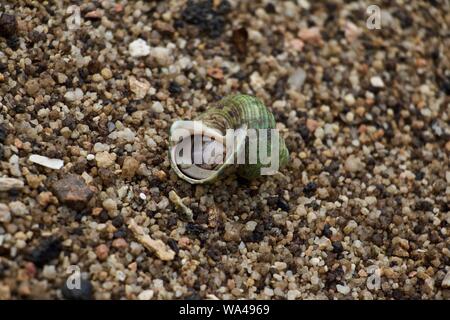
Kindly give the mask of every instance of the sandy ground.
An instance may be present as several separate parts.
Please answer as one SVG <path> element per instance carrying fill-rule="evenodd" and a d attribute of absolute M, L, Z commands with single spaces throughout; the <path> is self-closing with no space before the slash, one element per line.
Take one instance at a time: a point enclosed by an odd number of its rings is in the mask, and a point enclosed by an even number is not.
<path fill-rule="evenodd" d="M 212 1 L 104 1 L 1 1 L 0 13 L 0 299 L 214 299 L 450 299 L 449 180 L 450 7 L 448 1 L 379 1 L 381 28 L 375 30 L 377 19 L 365 12 L 372 1 Z M 291 154 L 288 165 L 278 174 L 249 181 L 230 175 L 210 185 L 193 186 L 178 178 L 171 169 L 167 154 L 170 125 L 177 119 L 192 119 L 224 96 L 239 92 L 258 96 L 273 113 Z M 173 190 L 193 214 L 193 222 L 186 221 L 183 210 L 168 198 Z M 81 290 L 69 290 L 67 280 L 81 271 Z"/>

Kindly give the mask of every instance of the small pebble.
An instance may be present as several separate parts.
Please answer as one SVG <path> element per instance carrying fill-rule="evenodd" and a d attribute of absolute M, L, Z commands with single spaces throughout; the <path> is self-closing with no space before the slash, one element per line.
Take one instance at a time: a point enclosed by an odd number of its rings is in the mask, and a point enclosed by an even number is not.
<path fill-rule="evenodd" d="M 75 175 L 65 175 L 62 179 L 58 180 L 53 184 L 52 188 L 55 194 L 58 198 L 60 202 L 65 204 L 72 208 L 77 209 L 81 209 L 85 207 L 93 195 L 93 191 L 87 186 L 83 178 L 79 176 Z"/>
<path fill-rule="evenodd" d="M 349 293 L 350 292 L 350 288 L 347 286 L 341 285 L 337 284 L 339 285 L 336 285 L 336 288 L 338 292 L 345 295 Z"/>
<path fill-rule="evenodd" d="M 150 46 L 148 46 L 145 40 L 141 39 L 137 39 L 135 40 L 129 44 L 129 52 L 132 57 L 142 57 L 146 56 L 150 54 Z"/>
<path fill-rule="evenodd" d="M 102 245 L 97 246 L 95 250 L 95 252 L 99 261 L 104 261 L 108 258 L 109 252 L 109 248 L 104 244 L 100 244 Z"/>
<path fill-rule="evenodd" d="M 9 203 L 10 212 L 11 211 L 13 215 L 20 217 L 22 217 L 28 214 L 29 211 L 26 205 L 23 203 L 19 201 L 13 201 Z"/>
<path fill-rule="evenodd" d="M 371 77 L 370 82 L 373 87 L 378 88 L 382 88 L 384 87 L 384 83 L 380 76 L 373 76 L 375 77 Z"/>
<path fill-rule="evenodd" d="M 0 223 L 9 223 L 11 220 L 11 212 L 9 208 L 6 204 L 0 203 Z"/>
<path fill-rule="evenodd" d="M 141 300 L 150 300 L 152 299 L 154 295 L 154 291 L 152 290 L 145 290 L 143 291 L 138 295 L 138 299 Z"/>

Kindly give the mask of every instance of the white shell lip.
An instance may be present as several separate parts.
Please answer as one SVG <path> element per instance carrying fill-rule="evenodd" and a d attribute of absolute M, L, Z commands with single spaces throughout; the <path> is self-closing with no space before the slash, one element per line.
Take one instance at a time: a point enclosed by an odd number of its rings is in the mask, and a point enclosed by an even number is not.
<path fill-rule="evenodd" d="M 233 154 L 227 156 L 223 164 L 219 165 L 218 169 L 212 170 L 205 169 L 195 164 L 192 164 L 182 170 L 176 160 L 177 155 L 176 153 L 179 142 L 172 141 L 172 133 L 176 130 L 186 130 L 183 134 L 178 134 L 178 138 L 181 138 L 197 134 L 214 138 L 214 140 L 225 144 L 226 137 L 218 130 L 207 126 L 200 121 L 186 121 L 180 120 L 173 123 L 170 130 L 171 134 L 169 154 L 172 167 L 178 176 L 184 180 L 192 184 L 200 184 L 212 181 L 226 167 L 232 164 L 235 160 L 234 154 L 239 154 L 245 144 L 245 139 L 247 135 L 247 126 L 237 129 L 238 133 L 236 136 L 236 149 Z"/>

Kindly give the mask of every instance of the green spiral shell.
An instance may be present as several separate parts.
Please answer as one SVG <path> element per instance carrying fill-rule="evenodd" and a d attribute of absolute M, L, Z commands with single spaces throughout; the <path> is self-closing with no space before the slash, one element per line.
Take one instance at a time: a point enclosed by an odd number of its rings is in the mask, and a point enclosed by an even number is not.
<path fill-rule="evenodd" d="M 245 127 L 248 129 L 276 129 L 276 124 L 273 115 L 261 101 L 255 97 L 242 94 L 237 94 L 228 96 L 224 98 L 196 118 L 195 120 L 200 121 L 209 128 L 212 128 L 219 131 L 225 136 L 227 129 L 237 129 Z M 196 184 L 211 182 L 215 181 L 218 177 L 233 170 L 240 176 L 250 180 L 260 176 L 261 168 L 268 166 L 260 163 L 259 160 L 254 164 L 223 164 L 218 167 L 216 173 L 204 179 L 193 179 L 183 173 L 175 162 L 173 153 L 169 152 L 172 167 L 179 177 L 191 183 Z M 283 138 L 279 135 L 279 166 L 280 168 L 288 163 L 289 154 Z M 271 157 L 271 146 L 270 135 L 268 135 L 267 148 L 267 155 Z M 247 160 L 249 150 L 247 137 L 245 150 Z M 172 137 L 172 128 L 176 127 L 176 122 L 171 128 L 170 136 Z M 171 150 L 174 145 L 171 138 Z"/>

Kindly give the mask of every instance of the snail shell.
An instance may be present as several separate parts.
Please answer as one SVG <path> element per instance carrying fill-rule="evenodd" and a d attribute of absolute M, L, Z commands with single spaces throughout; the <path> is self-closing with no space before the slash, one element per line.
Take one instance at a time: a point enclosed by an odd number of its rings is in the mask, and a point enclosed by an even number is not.
<path fill-rule="evenodd" d="M 192 184 L 201 184 L 215 181 L 219 177 L 234 170 L 240 176 L 248 179 L 252 179 L 267 173 L 262 173 L 264 169 L 271 165 L 274 160 L 270 158 L 270 165 L 259 157 L 254 161 L 248 161 L 250 149 L 256 148 L 259 155 L 263 152 L 271 158 L 273 142 L 277 146 L 278 156 L 278 168 L 284 166 L 288 162 L 289 154 L 284 141 L 275 129 L 275 121 L 272 114 L 261 101 L 254 97 L 242 94 L 237 94 L 226 97 L 200 115 L 193 121 L 184 121 L 180 120 L 173 123 L 170 130 L 170 146 L 169 155 L 172 168 L 180 178 Z M 234 147 L 230 150 L 231 143 L 227 143 L 227 129 L 234 129 Z M 271 129 L 267 135 L 257 135 L 249 138 L 250 129 L 254 129 L 253 132 L 263 129 Z M 184 141 L 197 141 L 202 141 L 200 149 L 189 145 L 182 146 Z M 190 161 L 184 163 L 180 160 L 183 147 L 191 154 L 186 155 Z M 203 156 L 204 163 L 200 165 L 192 159 Z M 237 159 L 245 159 L 240 163 Z M 276 133 L 275 137 L 269 133 Z M 267 150 L 259 150 L 261 148 L 267 148 Z M 214 149 L 214 156 L 210 151 Z"/>

